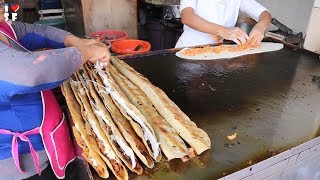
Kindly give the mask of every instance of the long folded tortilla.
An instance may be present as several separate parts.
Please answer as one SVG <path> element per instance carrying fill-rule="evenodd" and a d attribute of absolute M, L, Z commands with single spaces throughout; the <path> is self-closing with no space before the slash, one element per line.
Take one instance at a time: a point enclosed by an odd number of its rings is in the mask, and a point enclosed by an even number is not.
<path fill-rule="evenodd" d="M 92 129 L 92 133 L 95 138 L 96 142 L 98 143 L 98 147 L 97 152 L 100 153 L 101 158 L 104 160 L 117 179 L 124 179 L 122 180 L 128 179 L 128 173 L 126 169 L 123 165 L 121 161 L 117 156 L 110 144 L 106 135 L 103 131 L 91 108 L 85 89 L 77 76 L 76 77 L 76 81 L 70 79 L 71 87 L 76 97 L 79 101 L 80 105 L 83 106 L 84 111 L 82 113 L 83 118 L 88 122 L 87 125 L 87 129 L 93 128 Z"/>
<path fill-rule="evenodd" d="M 60 87 L 62 92 L 65 97 L 69 110 L 71 114 L 74 125 L 73 130 L 76 141 L 82 149 L 83 153 L 82 155 L 84 159 L 91 164 L 91 165 L 96 171 L 100 177 L 104 178 L 108 178 L 110 176 L 109 175 L 106 164 L 101 158 L 97 152 L 96 153 L 97 145 L 93 137 L 88 135 L 85 127 L 85 123 L 82 117 L 81 112 L 81 108 L 76 99 L 74 95 L 68 80 Z"/>
<path fill-rule="evenodd" d="M 207 133 L 201 129 L 197 127 L 195 123 L 191 121 L 187 115 L 181 111 L 179 107 L 172 101 L 169 98 L 162 90 L 156 87 L 149 82 L 149 80 L 135 70 L 124 62 L 119 59 L 112 58 L 112 64 L 126 77 L 130 80 L 144 92 L 151 101 L 159 113 L 178 133 L 190 146 L 194 148 L 198 155 L 206 150 L 211 148 L 211 141 Z"/>
<path fill-rule="evenodd" d="M 110 68 L 111 75 L 118 85 L 128 98 L 140 111 L 144 115 L 155 131 L 160 143 L 160 146 L 163 152 L 169 160 L 177 158 L 181 158 L 187 155 L 188 151 L 187 147 L 176 131 L 159 115 L 157 111 L 153 106 L 151 102 L 141 90 L 129 80 L 120 73 L 113 65 L 109 65 L 109 70 Z"/>
<path fill-rule="evenodd" d="M 100 77 L 99 77 L 97 73 L 95 73 L 92 67 L 90 66 L 89 65 L 87 70 L 91 78 L 95 80 L 94 86 L 96 90 L 99 94 L 111 116 L 123 136 L 135 153 L 144 164 L 149 168 L 153 168 L 154 166 L 154 162 L 149 153 L 147 149 L 142 142 L 140 138 L 139 138 L 129 122 L 122 114 L 114 103 L 109 94 L 105 93 L 104 92 L 104 88 L 105 88 Z"/>
<path fill-rule="evenodd" d="M 79 76 L 82 83 L 87 85 L 89 87 L 85 87 L 92 108 L 95 114 L 99 121 L 100 125 L 102 128 L 114 150 L 118 156 L 130 170 L 138 174 L 141 174 L 143 170 L 140 164 L 137 160 L 133 151 L 128 145 L 119 131 L 112 120 L 110 113 L 108 112 L 96 91 L 93 85 L 94 81 L 91 80 L 88 74 L 87 70 L 86 65 L 84 65 L 83 74 Z"/>
<path fill-rule="evenodd" d="M 145 118 L 141 113 L 126 97 L 118 86 L 114 81 L 109 73 L 108 68 L 104 71 L 98 62 L 95 67 L 96 70 L 103 81 L 103 83 L 106 87 L 105 91 L 110 94 L 113 101 L 117 106 L 122 114 L 128 119 L 133 128 L 144 144 L 149 152 L 156 161 L 160 161 L 162 156 L 158 141 L 152 128 Z"/>

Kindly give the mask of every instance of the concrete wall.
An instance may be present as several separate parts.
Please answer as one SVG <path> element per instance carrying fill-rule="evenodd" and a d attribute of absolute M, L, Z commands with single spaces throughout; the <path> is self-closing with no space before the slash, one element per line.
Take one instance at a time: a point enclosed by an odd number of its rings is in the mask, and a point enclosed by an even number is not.
<path fill-rule="evenodd" d="M 83 16 L 86 34 L 88 34 L 95 31 L 99 31 L 108 29 L 121 30 L 126 32 L 129 34 L 129 38 L 137 38 L 137 0 L 82 0 Z"/>
<path fill-rule="evenodd" d="M 298 32 L 306 32 L 307 27 L 312 8 L 314 4 L 314 0 L 256 0 L 259 2 L 267 8 L 268 8 L 272 15 L 281 22 L 294 30 Z"/>

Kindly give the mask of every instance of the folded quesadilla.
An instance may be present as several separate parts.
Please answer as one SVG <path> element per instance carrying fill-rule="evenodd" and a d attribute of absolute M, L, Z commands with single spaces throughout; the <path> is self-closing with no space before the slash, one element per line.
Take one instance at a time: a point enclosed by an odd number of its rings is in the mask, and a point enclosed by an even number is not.
<path fill-rule="evenodd" d="M 86 69 L 91 77 L 91 79 L 95 80 L 94 86 L 104 103 L 107 109 L 110 113 L 114 122 L 117 126 L 119 130 L 134 152 L 145 165 L 149 168 L 153 168 L 154 164 L 154 162 L 147 149 L 142 142 L 140 138 L 139 138 L 129 122 L 122 114 L 116 105 L 114 104 L 112 99 L 109 94 L 104 91 L 106 91 L 101 79 L 99 76 L 89 64 Z"/>
<path fill-rule="evenodd" d="M 86 124 L 86 128 L 88 131 L 91 127 L 91 130 L 87 132 L 92 134 L 95 140 L 95 141 L 98 145 L 98 149 L 96 148 L 97 152 L 106 163 L 117 179 L 128 179 L 128 174 L 126 169 L 123 165 L 121 161 L 117 156 L 110 144 L 106 135 L 103 131 L 100 125 L 91 108 L 89 100 L 86 93 L 85 89 L 77 76 L 75 76 L 77 80 L 70 79 L 71 87 L 76 97 L 79 101 L 79 105 L 83 106 L 82 111 L 82 116 L 87 123 Z M 91 141 L 91 143 L 95 143 L 93 142 Z"/>
<path fill-rule="evenodd" d="M 169 160 L 177 158 L 181 158 L 187 155 L 188 151 L 187 147 L 176 131 L 159 115 L 157 111 L 153 106 L 151 102 L 143 92 L 135 85 L 129 80 L 120 73 L 113 65 L 109 65 L 110 73 L 113 78 L 127 97 L 131 102 L 131 103 L 135 105 L 146 118 L 151 125 L 155 131 L 158 139 L 159 139 L 161 149 L 168 159 Z"/>
<path fill-rule="evenodd" d="M 133 128 L 137 134 L 142 140 L 146 147 L 149 152 L 156 161 L 160 161 L 161 157 L 161 153 L 158 141 L 152 128 L 145 118 L 137 108 L 133 105 L 131 103 L 123 93 L 116 83 L 115 84 L 107 69 L 104 71 L 101 67 L 98 62 L 95 67 L 96 70 L 101 78 L 103 83 L 106 88 L 107 93 L 109 93 L 114 102 L 120 110 L 120 111 L 129 121 Z"/>
<path fill-rule="evenodd" d="M 91 80 L 87 72 L 87 68 L 84 66 L 82 73 L 79 77 L 82 84 L 87 84 L 88 87 L 85 87 L 93 111 L 97 118 L 102 129 L 106 135 L 115 152 L 118 156 L 130 170 L 137 173 L 137 174 L 141 174 L 143 170 L 140 164 L 137 160 L 133 151 L 128 145 L 127 143 L 112 120 L 112 118 L 110 114 L 107 110 L 99 96 L 96 91 L 93 85 L 95 82 Z"/>
<path fill-rule="evenodd" d="M 61 88 L 62 92 L 65 97 L 69 110 L 71 114 L 74 125 L 73 129 L 73 133 L 76 140 L 76 141 L 81 148 L 83 152 L 82 155 L 85 160 L 91 164 L 91 165 L 96 171 L 100 177 L 104 178 L 108 178 L 110 176 L 109 175 L 106 164 L 101 158 L 94 148 L 95 146 L 97 149 L 97 145 L 94 141 L 93 137 L 88 135 L 85 127 L 85 123 L 82 117 L 81 112 L 81 108 L 76 99 L 74 95 L 68 80 L 61 85 Z"/>
<path fill-rule="evenodd" d="M 155 107 L 159 113 L 178 133 L 192 148 L 194 148 L 198 155 L 206 150 L 211 148 L 211 141 L 207 133 L 201 129 L 197 127 L 197 125 L 189 119 L 189 117 L 184 113 L 181 110 L 174 102 L 170 100 L 168 96 L 160 89 L 151 84 L 147 78 L 146 78 L 124 62 L 116 58 L 112 58 L 111 62 L 122 74 L 142 90 L 150 100 Z"/>

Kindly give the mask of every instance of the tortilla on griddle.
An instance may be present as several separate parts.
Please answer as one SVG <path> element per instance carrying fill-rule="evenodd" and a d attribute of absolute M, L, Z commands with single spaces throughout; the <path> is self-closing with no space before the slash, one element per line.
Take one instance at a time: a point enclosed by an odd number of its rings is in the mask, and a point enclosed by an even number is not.
<path fill-rule="evenodd" d="M 93 84 L 96 90 L 99 94 L 111 116 L 114 122 L 123 136 L 135 153 L 144 164 L 149 168 L 153 168 L 154 166 L 154 162 L 149 153 L 147 149 L 141 141 L 141 139 L 139 138 L 129 122 L 122 114 L 118 108 L 113 102 L 109 94 L 105 93 L 104 92 L 104 86 L 101 79 L 95 71 L 94 73 L 93 67 L 89 66 L 87 66 L 87 70 L 92 79 L 94 79 L 97 83 Z"/>
<path fill-rule="evenodd" d="M 98 146 L 97 145 L 96 143 L 90 143 L 94 141 L 93 137 L 88 135 L 86 130 L 85 127 L 85 123 L 82 117 L 81 112 L 81 108 L 77 100 L 74 95 L 68 80 L 61 85 L 61 90 L 66 100 L 74 125 L 73 130 L 74 136 L 77 142 L 81 148 L 83 152 L 83 158 L 92 165 L 92 166 L 96 171 L 100 177 L 104 178 L 108 178 L 109 174 L 107 168 L 106 163 L 104 162 L 96 151 L 94 147 Z"/>
<path fill-rule="evenodd" d="M 119 59 L 113 57 L 111 61 L 114 66 L 126 77 L 143 91 L 150 100 L 155 107 L 159 113 L 178 133 L 191 147 L 195 149 L 198 155 L 199 154 L 211 148 L 211 141 L 207 133 L 201 129 L 197 127 L 195 123 L 191 121 L 189 117 L 184 113 L 181 110 L 174 102 L 170 100 L 168 96 L 160 89 L 151 84 L 147 78 L 146 78 L 124 62 Z"/>
<path fill-rule="evenodd" d="M 187 155 L 188 151 L 187 147 L 176 131 L 159 115 L 157 111 L 153 106 L 151 102 L 141 90 L 129 80 L 120 73 L 113 65 L 109 65 L 109 70 L 110 68 L 111 75 L 116 82 L 128 98 L 140 111 L 144 115 L 155 131 L 160 143 L 160 146 L 163 152 L 169 160 L 177 158 L 181 158 Z"/>

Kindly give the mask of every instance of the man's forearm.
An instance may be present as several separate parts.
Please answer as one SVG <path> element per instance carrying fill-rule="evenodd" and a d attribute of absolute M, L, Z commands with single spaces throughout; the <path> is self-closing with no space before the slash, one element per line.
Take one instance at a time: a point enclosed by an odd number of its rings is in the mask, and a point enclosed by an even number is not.
<path fill-rule="evenodd" d="M 257 25 L 261 26 L 264 30 L 265 31 L 267 30 L 271 23 L 271 18 L 272 20 L 271 14 L 267 11 L 263 11 L 265 12 L 262 12 L 259 18 L 259 21 Z"/>

